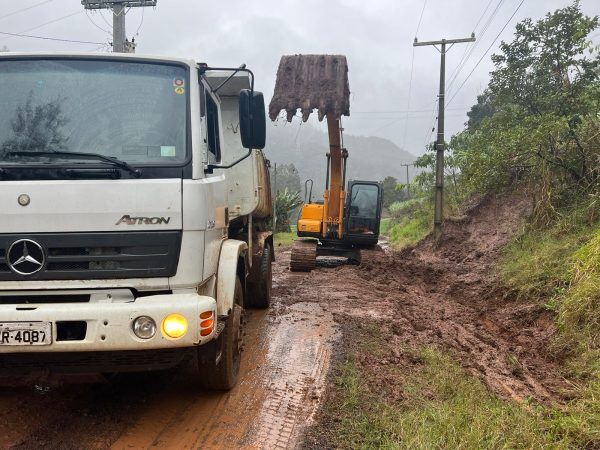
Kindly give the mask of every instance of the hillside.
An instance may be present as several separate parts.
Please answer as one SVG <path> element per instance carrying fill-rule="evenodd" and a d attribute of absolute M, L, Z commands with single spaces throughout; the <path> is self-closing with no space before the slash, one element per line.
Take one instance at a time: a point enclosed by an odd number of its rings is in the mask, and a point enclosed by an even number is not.
<path fill-rule="evenodd" d="M 307 124 L 294 121 L 291 125 L 282 121 L 268 125 L 267 130 L 267 146 L 265 150 L 267 156 L 272 163 L 283 164 L 294 164 L 298 170 L 301 180 L 313 178 L 316 192 L 320 192 L 323 188 L 325 178 L 326 160 L 325 156 L 328 150 L 328 141 L 326 133 Z M 387 176 L 394 176 L 401 182 L 405 182 L 406 170 L 400 164 L 413 162 L 417 157 L 402 149 L 389 140 L 373 136 L 367 137 L 344 134 L 344 145 L 349 150 L 348 179 L 382 180 Z M 411 166 L 409 173 L 412 180 L 416 171 Z"/>

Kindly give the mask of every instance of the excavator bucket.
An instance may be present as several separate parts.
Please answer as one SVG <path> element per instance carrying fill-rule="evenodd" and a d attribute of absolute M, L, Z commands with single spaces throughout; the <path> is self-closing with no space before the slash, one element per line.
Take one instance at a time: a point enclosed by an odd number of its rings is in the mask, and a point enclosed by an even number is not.
<path fill-rule="evenodd" d="M 335 119 L 340 119 L 342 115 L 349 116 L 349 93 L 348 68 L 346 57 L 342 55 L 288 55 L 281 58 L 278 70 L 274 94 L 269 106 L 269 117 L 274 121 L 282 110 L 286 111 L 287 121 L 291 122 L 298 109 L 301 111 L 304 123 L 314 109 L 318 109 L 318 117 L 321 122 L 325 116 L 331 116 Z"/>

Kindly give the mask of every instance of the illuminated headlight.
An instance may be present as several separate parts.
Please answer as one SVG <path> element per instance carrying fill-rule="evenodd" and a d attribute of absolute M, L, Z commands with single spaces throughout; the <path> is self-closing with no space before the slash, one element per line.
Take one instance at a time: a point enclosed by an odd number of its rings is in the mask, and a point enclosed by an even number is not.
<path fill-rule="evenodd" d="M 141 339 L 149 339 L 153 337 L 156 333 L 157 328 L 156 323 L 151 317 L 145 316 L 140 316 L 133 321 L 133 331 L 136 336 Z"/>
<path fill-rule="evenodd" d="M 162 323 L 161 330 L 164 336 L 173 339 L 178 339 L 182 337 L 187 333 L 188 325 L 186 318 L 179 314 L 171 314 L 164 318 Z"/>

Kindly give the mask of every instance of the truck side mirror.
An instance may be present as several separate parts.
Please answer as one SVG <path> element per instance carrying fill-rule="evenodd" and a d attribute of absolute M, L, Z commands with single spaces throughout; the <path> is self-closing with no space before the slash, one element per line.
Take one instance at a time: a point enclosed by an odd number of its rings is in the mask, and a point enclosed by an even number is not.
<path fill-rule="evenodd" d="M 254 149 L 264 149 L 266 141 L 266 118 L 264 97 L 261 92 L 252 91 L 248 89 L 244 89 L 240 91 L 239 100 L 239 111 L 240 133 L 243 148 Z"/>

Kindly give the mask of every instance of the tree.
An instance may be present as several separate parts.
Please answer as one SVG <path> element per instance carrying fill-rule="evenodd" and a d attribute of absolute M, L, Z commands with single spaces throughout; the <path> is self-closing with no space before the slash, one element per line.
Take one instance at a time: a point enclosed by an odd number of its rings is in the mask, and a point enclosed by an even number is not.
<path fill-rule="evenodd" d="M 485 90 L 483 94 L 477 96 L 477 104 L 473 105 L 471 109 L 467 114 L 469 118 L 467 125 L 469 130 L 473 130 L 479 127 L 484 118 L 488 118 L 493 116 L 496 111 L 492 103 L 492 99 L 489 90 Z"/>
<path fill-rule="evenodd" d="M 277 220 L 275 232 L 291 232 L 291 215 L 303 202 L 300 196 L 299 192 L 290 192 L 286 187 L 283 191 L 278 191 L 275 197 L 275 203 Z"/>
<path fill-rule="evenodd" d="M 62 113 L 61 105 L 62 101 L 60 98 L 38 105 L 33 105 L 33 94 L 30 94 L 24 104 L 17 107 L 14 118 L 11 123 L 12 135 L 0 145 L 0 157 L 11 151 L 57 151 L 65 149 L 67 141 L 61 130 L 68 121 Z"/>
<path fill-rule="evenodd" d="M 599 24 L 598 17 L 586 17 L 581 11 L 576 0 L 572 5 L 548 14 L 537 22 L 527 19 L 517 25 L 514 40 L 500 44 L 501 53 L 491 56 L 495 66 L 488 87 L 471 111 L 468 129 L 452 138 L 449 148 L 464 181 L 474 190 L 485 191 L 508 185 L 520 180 L 526 180 L 538 193 L 538 198 L 545 198 L 548 205 L 565 201 L 600 188 L 600 160 L 598 115 L 600 111 L 600 56 L 587 37 Z"/>
<path fill-rule="evenodd" d="M 291 193 L 301 192 L 302 188 L 302 184 L 297 170 L 294 164 L 278 164 L 276 175 L 274 172 L 274 164 L 271 168 L 271 174 L 273 197 L 276 197 L 276 191 L 282 191 L 286 189 Z M 275 183 L 275 178 L 276 180 L 276 186 Z"/>
<path fill-rule="evenodd" d="M 384 195 L 383 196 L 383 207 L 387 209 L 394 203 L 406 199 L 405 185 L 400 184 L 396 178 L 391 176 L 387 176 L 382 182 Z"/>

